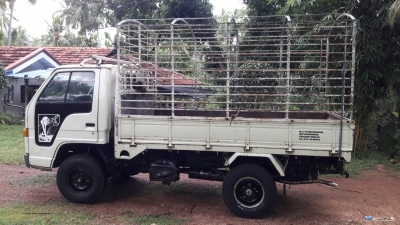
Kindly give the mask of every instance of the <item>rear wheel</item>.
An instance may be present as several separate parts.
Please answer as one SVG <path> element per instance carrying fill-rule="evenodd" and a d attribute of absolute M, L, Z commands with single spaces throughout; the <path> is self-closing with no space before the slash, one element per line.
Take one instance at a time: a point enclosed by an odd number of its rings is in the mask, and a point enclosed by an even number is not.
<path fill-rule="evenodd" d="M 59 169 L 57 173 L 57 185 L 62 195 L 71 202 L 84 204 L 91 203 L 97 200 L 103 192 L 106 186 L 106 182 L 105 175 L 97 159 L 92 156 L 88 155 L 75 155 L 68 158 L 61 164 Z"/>
<path fill-rule="evenodd" d="M 222 191 L 224 201 L 228 208 L 235 214 L 240 217 L 249 218 L 258 218 L 266 215 L 273 209 L 277 196 L 277 190 L 275 182 L 269 172 L 268 172 L 261 166 L 254 164 L 244 164 L 236 167 L 231 170 L 224 179 Z"/>

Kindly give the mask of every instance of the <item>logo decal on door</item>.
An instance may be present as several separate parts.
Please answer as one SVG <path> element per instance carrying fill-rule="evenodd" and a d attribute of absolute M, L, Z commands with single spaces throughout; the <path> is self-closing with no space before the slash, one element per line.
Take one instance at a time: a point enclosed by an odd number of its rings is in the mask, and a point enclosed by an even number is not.
<path fill-rule="evenodd" d="M 54 134 L 55 134 L 60 123 L 60 115 L 58 114 L 38 114 L 38 132 L 39 136 L 38 138 L 39 142 L 44 142 L 48 143 L 52 141 Z"/>

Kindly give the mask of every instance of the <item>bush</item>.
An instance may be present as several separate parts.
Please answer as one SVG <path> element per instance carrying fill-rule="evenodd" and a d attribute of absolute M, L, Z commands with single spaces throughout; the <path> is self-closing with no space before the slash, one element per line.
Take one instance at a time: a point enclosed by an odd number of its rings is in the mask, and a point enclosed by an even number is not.
<path fill-rule="evenodd" d="M 10 119 L 1 113 L 0 114 L 0 124 L 4 125 L 8 124 L 8 121 Z"/>
<path fill-rule="evenodd" d="M 0 61 L 0 89 L 1 89 L 5 88 L 8 84 L 8 79 L 6 75 L 5 71 L 2 64 L 1 63 Z"/>
<path fill-rule="evenodd" d="M 0 114 L 0 124 L 5 125 L 21 125 L 21 121 L 20 117 L 16 114 L 11 112 L 7 112 L 5 115 L 1 113 Z"/>
<path fill-rule="evenodd" d="M 358 153 L 364 154 L 364 151 L 381 152 L 388 156 L 395 154 L 400 151 L 400 134 L 397 130 L 398 118 L 397 112 L 393 112 L 397 109 L 397 103 L 399 98 L 398 97 L 386 100 L 381 100 L 377 103 L 379 110 L 375 111 L 371 116 L 367 124 L 362 128 L 364 128 L 363 132 L 366 137 L 366 143 L 364 144 L 364 148 L 358 148 L 354 151 Z"/>

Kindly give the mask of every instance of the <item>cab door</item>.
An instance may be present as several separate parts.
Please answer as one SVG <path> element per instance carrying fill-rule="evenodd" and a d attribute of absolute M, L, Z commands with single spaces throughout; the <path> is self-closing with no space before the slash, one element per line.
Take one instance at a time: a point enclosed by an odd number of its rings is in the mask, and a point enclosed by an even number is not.
<path fill-rule="evenodd" d="M 42 147 L 56 146 L 63 142 L 93 143 L 98 141 L 98 130 L 97 126 L 98 122 L 98 96 L 100 69 L 88 70 L 82 70 L 73 71 L 61 71 L 54 75 L 52 79 L 46 86 L 38 98 L 35 107 L 35 141 L 38 148 Z"/>

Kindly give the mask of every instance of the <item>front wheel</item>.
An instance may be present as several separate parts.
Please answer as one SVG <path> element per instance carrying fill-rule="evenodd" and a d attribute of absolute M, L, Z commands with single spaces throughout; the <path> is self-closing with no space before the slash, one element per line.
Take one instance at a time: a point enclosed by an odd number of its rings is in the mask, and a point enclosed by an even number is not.
<path fill-rule="evenodd" d="M 84 204 L 91 203 L 97 200 L 103 192 L 105 188 L 106 184 L 105 174 L 101 168 L 97 159 L 92 156 L 88 155 L 75 155 L 68 158 L 61 164 L 59 169 L 57 173 L 57 185 L 62 195 L 71 202 Z"/>
<path fill-rule="evenodd" d="M 228 208 L 235 214 L 240 217 L 249 218 L 258 218 L 266 215 L 271 211 L 275 203 L 277 196 L 277 190 L 275 182 L 270 174 L 261 166 L 254 164 L 243 164 L 232 169 L 225 178 L 223 183 L 222 192 L 224 201 Z"/>

